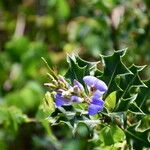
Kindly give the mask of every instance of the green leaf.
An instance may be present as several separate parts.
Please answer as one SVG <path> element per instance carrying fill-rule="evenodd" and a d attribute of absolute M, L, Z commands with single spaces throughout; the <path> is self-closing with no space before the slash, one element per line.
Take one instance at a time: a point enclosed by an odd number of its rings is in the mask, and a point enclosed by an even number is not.
<path fill-rule="evenodd" d="M 146 87 L 146 86 L 142 80 L 140 78 L 138 74 L 139 74 L 139 72 L 143 70 L 145 66 L 139 66 L 133 65 L 128 69 L 134 74 L 127 74 L 123 76 L 120 77 L 120 82 L 119 87 L 122 89 L 123 93 L 121 97 L 123 98 L 127 98 L 130 97 L 131 93 L 131 89 L 136 88 Z"/>
<path fill-rule="evenodd" d="M 149 129 L 150 127 L 150 115 L 146 115 L 143 117 L 142 118 L 140 121 L 141 121 L 139 126 L 138 127 L 139 129 L 143 131 Z"/>
<path fill-rule="evenodd" d="M 75 133 L 77 137 L 83 138 L 87 138 L 91 136 L 91 132 L 89 127 L 86 123 L 80 122 L 77 124 L 76 130 L 75 128 Z"/>
<path fill-rule="evenodd" d="M 43 90 L 41 86 L 37 83 L 32 81 L 28 81 L 30 82 L 27 82 L 25 86 L 22 88 L 15 91 L 9 92 L 5 97 L 5 102 L 6 102 L 8 106 L 16 106 L 20 109 L 24 111 L 22 112 L 27 112 L 31 110 L 37 110 L 38 107 L 42 99 L 43 95 Z"/>
<path fill-rule="evenodd" d="M 116 86 L 115 78 L 119 75 L 132 74 L 132 72 L 123 64 L 121 58 L 125 55 L 126 49 L 122 49 L 124 50 L 114 51 L 114 54 L 110 56 L 101 56 L 101 58 L 104 64 L 104 72 L 101 78 L 107 85 L 108 86 L 108 90 L 107 95 L 111 94 L 110 93 L 119 89 L 117 85 Z"/>
<path fill-rule="evenodd" d="M 138 113 L 142 113 L 142 111 L 140 111 L 141 110 L 137 108 L 135 102 L 134 105 L 132 102 L 136 100 L 139 87 L 140 88 L 147 87 L 144 83 L 140 78 L 138 74 L 139 74 L 140 70 L 141 72 L 145 66 L 139 66 L 133 65 L 128 69 L 134 74 L 127 74 L 120 76 L 118 80 L 120 81 L 118 81 L 119 85 L 118 83 L 119 89 L 120 87 L 122 91 L 118 91 L 117 94 L 117 104 L 115 110 L 116 111 L 125 111 L 129 109 L 129 107 L 132 109 L 133 112 L 133 106 L 136 110 L 134 111 L 137 111 L 137 109 L 141 112 Z M 130 107 L 130 103 L 132 106 Z"/>
<path fill-rule="evenodd" d="M 143 111 L 139 108 L 135 102 L 133 103 L 131 103 L 129 107 L 129 110 L 134 113 L 137 114 L 139 114 L 144 115 Z"/>
<path fill-rule="evenodd" d="M 148 88 L 145 87 L 141 88 L 137 97 L 136 100 L 135 100 L 139 108 L 141 108 L 144 113 L 150 114 L 150 104 L 149 106 L 150 102 L 150 80 L 145 81 L 144 83 Z"/>
<path fill-rule="evenodd" d="M 107 126 L 103 128 L 100 132 L 100 139 L 106 146 L 109 145 L 107 146 L 114 144 L 114 140 L 111 134 L 110 127 Z"/>
<path fill-rule="evenodd" d="M 126 130 L 126 135 L 128 139 L 134 139 L 138 144 L 140 141 L 140 145 L 144 145 L 146 147 L 150 147 L 150 128 L 144 131 L 139 131 L 138 128 L 139 124 L 140 126 L 140 122 L 138 122 L 138 123 L 133 125 L 133 126 L 128 127 Z"/>
<path fill-rule="evenodd" d="M 108 108 L 110 110 L 114 109 L 116 105 L 116 91 L 115 91 L 110 94 L 109 95 L 105 100 L 105 104 L 106 108 Z"/>
<path fill-rule="evenodd" d="M 123 131 L 122 132 L 122 128 L 121 130 L 117 125 L 112 124 L 109 128 L 109 126 L 104 127 L 100 132 L 100 140 L 106 145 L 104 146 L 108 146 L 124 140 L 125 139 L 125 135 Z"/>
<path fill-rule="evenodd" d="M 111 132 L 115 143 L 122 141 L 125 139 L 125 134 L 121 128 L 120 128 L 116 125 L 112 125 L 111 128 Z"/>
<path fill-rule="evenodd" d="M 67 77 L 65 78 L 69 78 L 73 83 L 74 78 L 75 79 L 77 80 L 84 85 L 83 78 L 85 76 L 90 74 L 90 69 L 96 64 L 91 64 L 85 61 L 84 61 L 77 56 L 68 56 L 69 69 L 68 70 L 65 76 Z"/>
<path fill-rule="evenodd" d="M 29 39 L 26 37 L 16 37 L 12 38 L 8 43 L 7 41 L 5 48 L 6 46 L 6 51 L 10 54 L 11 58 L 15 61 L 18 60 L 16 61 L 20 61 L 21 57 L 28 49 L 29 43 Z"/>
<path fill-rule="evenodd" d="M 137 94 L 134 95 L 128 98 L 124 99 L 125 98 L 120 98 L 116 106 L 114 111 L 127 111 L 129 108 L 130 103 L 134 102 L 137 96 Z"/>

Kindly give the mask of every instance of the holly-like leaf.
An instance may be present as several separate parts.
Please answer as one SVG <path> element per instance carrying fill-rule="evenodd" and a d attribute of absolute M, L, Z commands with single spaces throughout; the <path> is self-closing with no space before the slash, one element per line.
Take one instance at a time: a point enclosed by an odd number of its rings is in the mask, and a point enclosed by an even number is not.
<path fill-rule="evenodd" d="M 129 107 L 129 110 L 134 113 L 137 114 L 139 114 L 144 115 L 143 111 L 139 108 L 135 102 L 133 103 L 131 103 Z"/>
<path fill-rule="evenodd" d="M 114 111 L 119 111 L 117 112 L 122 111 L 127 111 L 129 108 L 130 103 L 134 102 L 137 96 L 137 94 L 134 94 L 134 95 L 130 97 L 125 99 L 121 97 L 118 102 L 116 106 Z"/>
<path fill-rule="evenodd" d="M 101 56 L 102 60 L 104 64 L 104 72 L 101 78 L 107 85 L 108 87 L 107 95 L 114 91 L 118 90 L 119 89 L 117 85 L 116 86 L 115 78 L 119 75 L 132 74 L 132 73 L 122 62 L 122 58 L 125 54 L 126 50 L 125 48 L 124 50 L 114 51 L 114 54 L 110 56 Z"/>
<path fill-rule="evenodd" d="M 148 88 L 145 87 L 141 88 L 139 92 L 138 96 L 135 101 L 136 101 L 136 102 L 139 107 L 140 108 L 141 108 L 144 113 L 150 114 L 150 80 L 145 81 L 144 83 L 147 87 Z"/>
<path fill-rule="evenodd" d="M 144 83 L 140 78 L 139 76 L 139 72 L 143 70 L 145 66 L 139 66 L 133 65 L 128 69 L 134 74 L 127 74 L 123 76 L 120 77 L 120 82 L 119 87 L 122 89 L 123 93 L 122 91 L 122 96 L 120 97 L 125 98 L 129 98 L 131 94 L 131 88 L 133 91 L 133 88 L 136 88 L 147 87 Z"/>
<path fill-rule="evenodd" d="M 144 131 L 139 131 L 138 128 L 140 124 L 140 122 L 138 122 L 138 123 L 133 125 L 133 126 L 128 127 L 126 130 L 126 135 L 128 139 L 134 139 L 136 143 L 140 143 L 139 146 L 145 145 L 143 146 L 147 147 L 150 147 L 150 136 L 149 138 L 150 134 L 149 135 L 150 131 L 150 128 Z M 139 148 L 140 150 L 140 147 Z"/>
<path fill-rule="evenodd" d="M 70 57 L 72 56 L 68 56 L 69 69 L 68 70 L 65 76 L 67 77 L 65 78 L 69 78 L 73 83 L 74 78 L 75 79 L 77 80 L 84 85 L 83 78 L 85 76 L 90 74 L 90 69 L 95 66 L 95 63 L 90 63 L 83 60 L 77 56 L 72 55 L 74 56 Z"/>
<path fill-rule="evenodd" d="M 93 75 L 100 79 L 106 83 L 108 87 L 108 91 L 103 98 L 105 102 L 105 106 L 102 112 L 94 116 L 89 116 L 85 110 L 87 110 L 88 105 L 87 103 L 79 104 L 77 103 L 69 106 L 65 106 L 57 108 L 51 115 L 50 120 L 51 125 L 59 125 L 63 123 L 69 127 L 74 135 L 79 134 L 84 137 L 82 130 L 77 133 L 77 128 L 78 124 L 85 124 L 90 130 L 94 128 L 95 130 L 93 135 L 100 134 L 99 137 L 100 143 L 103 142 L 102 146 L 107 146 L 109 147 L 117 143 L 124 142 L 125 138 L 125 133 L 127 137 L 126 140 L 127 144 L 138 142 L 142 142 L 142 147 L 146 146 L 148 147 L 149 138 L 148 137 L 149 128 L 147 128 L 142 131 L 140 131 L 136 124 L 144 118 L 147 114 L 149 108 L 148 103 L 149 98 L 150 100 L 149 90 L 150 84 L 150 80 L 143 82 L 138 74 L 143 70 L 144 66 L 140 66 L 132 65 L 131 67 L 127 68 L 122 61 L 122 58 L 125 54 L 126 50 L 118 50 L 120 51 L 115 51 L 113 55 L 109 56 L 101 56 L 102 61 L 105 69 L 98 70 L 98 63 L 93 63 L 82 60 L 80 57 L 74 55 L 72 56 L 68 56 L 68 60 L 69 66 L 66 76 L 72 83 L 76 79 L 84 86 L 83 77 L 87 75 Z M 104 126 L 99 133 L 100 125 Z M 86 95 L 90 97 L 93 95 Z M 141 126 L 144 128 L 145 124 Z M 85 90 L 87 90 L 86 87 L 85 85 Z M 144 137 L 142 140 L 142 135 Z M 86 128 L 87 133 L 88 132 Z"/>

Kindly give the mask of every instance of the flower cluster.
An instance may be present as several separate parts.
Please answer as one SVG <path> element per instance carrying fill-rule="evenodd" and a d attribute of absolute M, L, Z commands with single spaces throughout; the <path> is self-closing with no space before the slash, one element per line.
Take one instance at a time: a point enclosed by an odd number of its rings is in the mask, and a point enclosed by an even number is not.
<path fill-rule="evenodd" d="M 59 107 L 63 106 L 64 105 L 70 105 L 73 103 L 87 103 L 88 105 L 88 114 L 90 115 L 94 115 L 96 114 L 103 109 L 104 105 L 104 101 L 102 99 L 103 94 L 108 90 L 107 86 L 104 82 L 93 76 L 85 76 L 83 79 L 84 82 L 87 87 L 88 91 L 89 92 L 85 92 L 85 90 L 82 84 L 76 80 L 75 79 L 72 86 L 66 81 L 64 77 L 60 76 L 56 79 L 55 79 L 52 77 L 51 76 L 52 82 L 53 83 L 45 83 L 45 85 L 50 87 L 52 91 L 54 91 L 55 92 L 54 97 L 56 106 Z"/>

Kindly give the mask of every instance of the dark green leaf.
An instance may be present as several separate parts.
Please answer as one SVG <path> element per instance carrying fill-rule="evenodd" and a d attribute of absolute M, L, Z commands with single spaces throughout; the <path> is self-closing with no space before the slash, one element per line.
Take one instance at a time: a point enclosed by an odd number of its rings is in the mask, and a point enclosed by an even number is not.
<path fill-rule="evenodd" d="M 113 55 L 109 56 L 101 56 L 102 60 L 104 64 L 104 72 L 101 78 L 107 85 L 108 86 L 108 90 L 107 95 L 114 91 L 118 90 L 119 89 L 117 85 L 116 86 L 115 78 L 119 75 L 132 74 L 132 73 L 122 62 L 122 60 L 121 60 L 124 55 L 126 51 L 126 49 L 118 51 L 115 51 Z"/>
<path fill-rule="evenodd" d="M 146 86 L 140 78 L 138 74 L 139 74 L 140 70 L 141 72 L 142 70 L 145 66 L 139 66 L 133 65 L 128 69 L 134 74 L 128 74 L 120 77 L 120 82 L 119 87 L 122 89 L 123 93 L 121 97 L 123 98 L 127 98 L 130 97 L 131 94 L 130 93 L 132 88 L 137 88 L 146 87 Z"/>
<path fill-rule="evenodd" d="M 148 129 L 144 131 L 138 131 L 138 129 L 139 123 L 136 124 L 127 128 L 126 133 L 127 138 L 131 139 L 129 138 L 136 140 L 134 141 L 140 142 L 140 145 L 144 145 L 145 146 L 150 147 L 150 136 L 149 138 L 150 134 L 150 129 Z"/>
<path fill-rule="evenodd" d="M 90 74 L 90 68 L 92 68 L 92 65 L 89 63 L 85 61 L 84 61 L 81 59 L 77 57 L 74 56 L 70 57 L 72 56 L 68 56 L 69 69 L 68 70 L 65 76 L 71 80 L 73 82 L 74 79 L 78 80 L 78 81 L 84 85 L 83 78 L 85 76 Z"/>
<path fill-rule="evenodd" d="M 139 107 L 140 108 L 141 108 L 143 112 L 150 114 L 150 80 L 148 80 L 144 82 L 145 84 L 148 88 L 144 87 L 140 89 L 138 96 L 135 101 L 136 101 L 136 102 Z"/>

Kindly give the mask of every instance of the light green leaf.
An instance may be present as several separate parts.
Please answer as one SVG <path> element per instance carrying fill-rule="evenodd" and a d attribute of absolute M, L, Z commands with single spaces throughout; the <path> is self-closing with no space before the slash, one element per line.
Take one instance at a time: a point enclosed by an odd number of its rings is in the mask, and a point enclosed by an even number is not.
<path fill-rule="evenodd" d="M 107 126 L 103 128 L 100 132 L 100 140 L 107 146 L 111 145 L 115 143 L 123 141 L 125 139 L 125 135 L 123 131 L 122 132 L 122 128 L 121 130 L 117 125 L 111 124 L 111 126 Z"/>
<path fill-rule="evenodd" d="M 110 110 L 114 109 L 116 105 L 116 91 L 112 92 L 105 100 L 105 104 L 106 108 L 108 108 Z"/>

